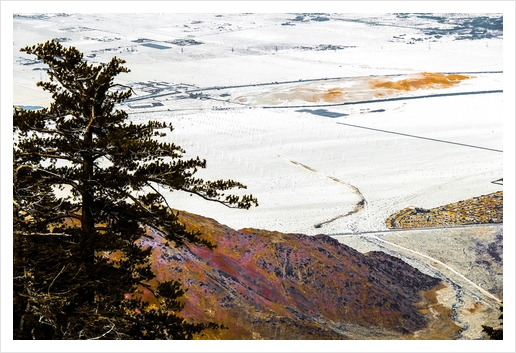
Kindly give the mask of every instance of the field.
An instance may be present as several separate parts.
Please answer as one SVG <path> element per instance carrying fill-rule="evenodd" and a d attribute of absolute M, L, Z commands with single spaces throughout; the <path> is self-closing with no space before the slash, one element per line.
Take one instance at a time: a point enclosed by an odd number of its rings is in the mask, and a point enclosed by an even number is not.
<path fill-rule="evenodd" d="M 491 30 L 485 38 L 456 40 L 458 33 L 429 34 L 438 18 L 374 16 L 327 15 L 328 21 L 310 14 L 298 19 L 293 15 L 197 14 L 186 17 L 172 14 L 151 20 L 145 16 L 76 15 L 45 18 L 23 15 L 15 18 L 15 49 L 53 38 L 61 38 L 63 44 L 78 46 L 90 62 L 104 62 L 114 55 L 124 58 L 132 73 L 120 76 L 121 83 L 134 87 L 135 95 L 123 106 L 135 121 L 151 119 L 172 121 L 176 130 L 168 137 L 185 148 L 187 156 L 199 156 L 208 160 L 208 168 L 201 174 L 207 178 L 228 177 L 243 182 L 260 202 L 259 207 L 246 212 L 230 209 L 182 194 L 170 195 L 172 204 L 191 212 L 208 216 L 237 229 L 244 227 L 309 234 L 385 229 L 385 219 L 391 214 L 408 206 L 430 208 L 501 190 L 502 186 L 491 182 L 503 178 L 503 95 L 502 39 L 499 30 Z M 37 63 L 28 64 L 28 58 L 15 51 L 14 103 L 20 105 L 46 105 L 48 100 L 34 83 L 44 76 L 44 67 Z M 158 49 L 142 45 L 156 43 L 168 49 Z M 471 20 L 459 17 L 450 21 L 463 23 Z M 497 17 L 493 17 L 488 24 L 496 28 Z M 130 29 L 122 24 L 126 20 L 133 24 Z M 360 212 L 353 212 L 360 201 L 362 205 Z"/>

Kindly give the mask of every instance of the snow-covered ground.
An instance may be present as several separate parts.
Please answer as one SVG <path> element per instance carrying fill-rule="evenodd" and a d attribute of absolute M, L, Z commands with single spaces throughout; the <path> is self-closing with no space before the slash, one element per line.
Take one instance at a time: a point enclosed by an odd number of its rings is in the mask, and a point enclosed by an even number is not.
<path fill-rule="evenodd" d="M 186 156 L 199 156 L 208 160 L 208 167 L 198 175 L 208 179 L 229 178 L 243 182 L 259 201 L 260 206 L 247 211 L 231 209 L 179 192 L 169 194 L 170 206 L 213 218 L 236 229 L 247 227 L 308 234 L 353 232 L 385 229 L 385 218 L 408 205 L 429 208 L 501 190 L 502 186 L 491 182 L 503 177 L 503 39 L 496 27 L 498 15 L 492 13 L 479 23 L 478 16 L 355 15 L 335 14 L 308 15 L 282 14 L 165 14 L 139 15 L 85 14 L 44 16 L 23 14 L 14 18 L 14 104 L 46 106 L 50 99 L 34 84 L 46 76 L 41 63 L 30 63 L 19 48 L 55 38 L 80 49 L 90 62 L 105 62 L 115 55 L 126 60 L 131 73 L 119 76 L 119 82 L 133 86 L 137 95 L 123 106 L 135 122 L 150 119 L 172 121 L 176 130 L 167 137 L 187 149 Z M 467 77 L 448 87 L 427 85 L 413 91 L 385 90 L 373 84 L 379 82 L 421 79 L 421 73 L 461 74 Z M 467 22 L 488 28 L 488 34 L 477 35 L 466 27 Z M 485 92 L 481 94 L 445 95 L 451 93 Z M 409 99 L 436 94 L 444 96 Z M 451 30 L 462 25 L 464 30 Z"/>

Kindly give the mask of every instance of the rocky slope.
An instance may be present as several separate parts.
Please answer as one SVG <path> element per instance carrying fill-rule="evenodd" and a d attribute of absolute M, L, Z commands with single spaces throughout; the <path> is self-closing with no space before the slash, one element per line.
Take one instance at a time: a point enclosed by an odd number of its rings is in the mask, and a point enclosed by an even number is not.
<path fill-rule="evenodd" d="M 386 222 L 388 227 L 392 229 L 409 228 L 434 227 L 476 224 L 493 223 L 503 223 L 503 191 L 499 191 L 494 193 L 488 194 L 430 209 L 426 209 L 415 207 L 408 207 L 397 212 L 389 217 Z"/>
<path fill-rule="evenodd" d="M 424 274 L 398 259 L 382 252 L 361 253 L 327 236 L 310 236 L 246 229 L 236 231 L 207 218 L 180 212 L 180 219 L 189 229 L 198 230 L 219 246 L 214 250 L 192 245 L 181 248 L 168 247 L 157 232 L 152 232 L 152 238 L 143 238 L 140 245 L 153 247 L 152 264 L 158 280 L 180 279 L 188 289 L 182 314 L 198 322 L 211 320 L 228 326 L 228 330 L 208 332 L 204 338 L 237 339 L 404 339 L 416 338 L 435 337 L 435 330 L 440 330 L 438 338 L 453 338 L 458 328 L 449 318 L 446 310 L 436 310 L 436 293 L 444 287 L 440 280 Z"/>
<path fill-rule="evenodd" d="M 425 273 L 442 280 L 448 287 L 438 290 L 432 310 L 448 311 L 459 329 L 455 339 L 486 339 L 482 325 L 500 327 L 500 309 L 503 299 L 503 190 L 493 193 L 426 210 L 421 208 L 409 207 L 395 213 L 387 219 L 387 225 L 393 231 L 371 232 L 333 237 L 340 242 L 366 254 L 372 251 L 380 251 L 396 257 Z M 428 338 L 433 337 L 428 331 L 422 330 Z M 451 324 L 441 332 L 453 330 Z"/>

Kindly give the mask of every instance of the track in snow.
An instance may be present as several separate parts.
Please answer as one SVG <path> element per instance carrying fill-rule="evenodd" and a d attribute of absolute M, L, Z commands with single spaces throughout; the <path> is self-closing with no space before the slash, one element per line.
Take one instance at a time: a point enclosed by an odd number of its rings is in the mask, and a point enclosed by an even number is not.
<path fill-rule="evenodd" d="M 364 197 L 358 188 L 348 183 L 342 181 L 334 177 L 325 175 L 326 174 L 321 173 L 314 169 L 299 162 L 288 159 L 279 155 L 278 157 L 282 158 L 294 164 L 302 167 L 325 178 L 329 179 L 333 181 L 350 187 L 353 191 L 360 199 L 355 206 L 353 210 L 343 215 L 339 215 L 329 220 L 318 223 L 313 226 L 316 228 L 320 228 L 324 225 L 332 222 L 338 219 L 351 215 L 360 211 L 364 208 L 367 203 Z"/>

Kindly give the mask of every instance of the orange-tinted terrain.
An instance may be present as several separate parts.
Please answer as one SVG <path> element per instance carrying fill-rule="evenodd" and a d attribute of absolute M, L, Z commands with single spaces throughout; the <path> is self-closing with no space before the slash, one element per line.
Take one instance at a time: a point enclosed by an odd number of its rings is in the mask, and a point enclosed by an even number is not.
<path fill-rule="evenodd" d="M 415 77 L 393 81 L 383 79 L 381 80 L 373 80 L 370 85 L 372 89 L 387 89 L 401 91 L 410 91 L 420 89 L 431 89 L 448 88 L 459 83 L 464 80 L 473 78 L 470 76 L 455 74 L 429 73 L 421 73 L 420 75 Z"/>
<path fill-rule="evenodd" d="M 282 89 L 277 89 L 268 92 L 237 97 L 236 101 L 243 103 L 273 105 L 303 101 L 309 103 L 339 103 L 370 100 L 382 97 L 394 97 L 402 95 L 408 92 L 418 90 L 445 89 L 459 84 L 464 81 L 475 77 L 466 75 L 423 72 L 419 74 L 398 76 L 358 77 L 341 79 L 332 81 L 312 82 Z M 332 87 L 326 88 L 329 84 Z"/>

